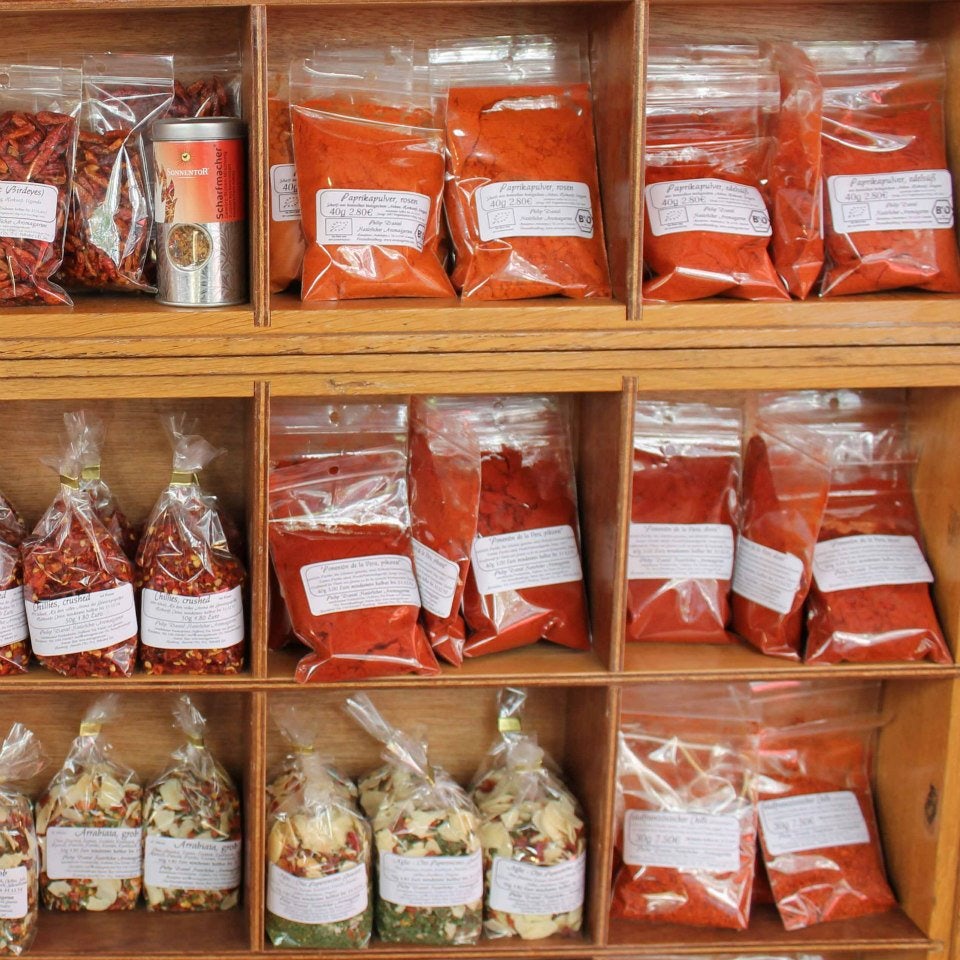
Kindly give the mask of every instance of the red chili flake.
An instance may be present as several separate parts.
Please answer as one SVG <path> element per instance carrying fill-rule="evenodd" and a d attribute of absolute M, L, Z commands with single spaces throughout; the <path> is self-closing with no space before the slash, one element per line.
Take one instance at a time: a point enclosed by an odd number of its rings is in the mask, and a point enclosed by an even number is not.
<path fill-rule="evenodd" d="M 25 535 L 25 530 L 22 519 L 7 499 L 0 493 L 0 595 L 0 639 L 4 640 L 0 648 L 0 676 L 27 671 L 30 654 L 29 641 L 23 602 L 23 569 L 20 546 Z"/>

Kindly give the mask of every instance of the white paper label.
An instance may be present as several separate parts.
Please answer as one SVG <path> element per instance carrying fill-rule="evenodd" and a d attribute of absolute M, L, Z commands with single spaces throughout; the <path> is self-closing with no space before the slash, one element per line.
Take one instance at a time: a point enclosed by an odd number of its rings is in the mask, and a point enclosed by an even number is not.
<path fill-rule="evenodd" d="M 915 538 L 911 536 L 881 535 L 856 535 L 817 543 L 814 553 L 813 572 L 818 587 L 822 592 L 827 592 L 875 586 L 933 582 L 933 575 Z"/>
<path fill-rule="evenodd" d="M 700 179 L 667 181 L 648 185 L 645 189 L 645 207 L 652 234 L 657 237 L 692 231 L 760 237 L 770 237 L 772 232 L 769 214 L 759 190 L 751 186 L 719 179 L 704 178 Z"/>
<path fill-rule="evenodd" d="M 129 583 L 103 591 L 25 604 L 33 652 L 43 656 L 55 656 L 104 648 L 134 638 L 138 631 L 133 589 Z"/>
<path fill-rule="evenodd" d="M 420 193 L 401 191 L 322 189 L 316 195 L 317 243 L 324 244 L 387 245 L 409 247 L 421 252 L 430 210 L 430 198 Z"/>
<path fill-rule="evenodd" d="M 870 841 L 868 828 L 856 796 L 850 790 L 803 795 L 763 801 L 757 805 L 764 840 L 768 853 L 774 856 L 824 848 L 864 844 Z"/>
<path fill-rule="evenodd" d="M 625 815 L 624 828 L 624 861 L 630 865 L 666 867 L 681 870 L 702 870 L 720 873 L 732 872 L 740 868 L 740 850 L 741 834 L 739 821 L 735 815 L 716 815 L 679 812 L 628 810 Z"/>
<path fill-rule="evenodd" d="M 459 580 L 459 566 L 415 539 L 413 545 L 416 577 L 422 606 L 433 615 L 443 618 L 450 616 Z"/>
<path fill-rule="evenodd" d="M 142 831 L 138 828 L 49 827 L 46 834 L 45 855 L 46 872 L 51 880 L 66 879 L 128 879 L 141 877 L 142 845 Z"/>
<path fill-rule="evenodd" d="M 380 896 L 388 902 L 415 907 L 449 907 L 482 901 L 483 887 L 482 854 L 477 851 L 467 856 L 444 856 L 406 857 L 386 852 L 380 854 L 379 888 Z"/>
<path fill-rule="evenodd" d="M 951 229 L 954 224 L 952 181 L 949 170 L 918 170 L 868 175 L 842 175 L 827 177 L 833 229 L 839 233 L 853 233 L 866 231 L 895 230 Z"/>
<path fill-rule="evenodd" d="M 708 579 L 729 580 L 732 572 L 734 552 L 733 530 L 726 524 L 687 524 L 631 523 L 628 553 L 628 580 Z"/>
<path fill-rule="evenodd" d="M 19 919 L 25 917 L 28 911 L 28 898 L 29 884 L 27 867 L 22 866 L 10 868 L 0 869 L 0 919 Z"/>
<path fill-rule="evenodd" d="M 0 592 L 0 646 L 5 646 L 26 639 L 28 635 L 28 629 L 22 587 L 18 586 Z"/>
<path fill-rule="evenodd" d="M 507 591 L 582 580 L 582 571 L 576 537 L 571 526 L 561 525 L 486 537 L 476 537 L 471 552 L 472 567 L 480 593 L 486 595 Z"/>
<path fill-rule="evenodd" d="M 296 221 L 300 219 L 300 210 L 296 169 L 295 164 L 275 164 L 270 167 L 271 209 L 272 220 L 277 222 Z"/>
<path fill-rule="evenodd" d="M 241 844 L 240 840 L 226 841 L 198 838 L 174 838 L 148 834 L 145 839 L 144 866 L 144 879 L 147 885 L 172 889 L 195 890 L 226 890 L 238 887 L 241 880 Z"/>
<path fill-rule="evenodd" d="M 315 617 L 337 612 L 387 606 L 420 606 L 420 600 L 411 560 L 408 556 L 388 554 L 321 562 L 302 567 L 300 572 L 311 612 Z"/>
<path fill-rule="evenodd" d="M 230 647 L 244 640 L 244 620 L 242 598 L 242 588 L 238 586 L 228 591 L 195 597 L 170 594 L 147 589 L 142 590 L 141 611 L 141 639 L 144 644 L 163 649 L 217 649 Z"/>
<path fill-rule="evenodd" d="M 582 906 L 585 892 L 586 856 L 583 854 L 573 860 L 551 866 L 545 866 L 515 861 L 500 857 L 493 858 L 489 896 L 490 909 L 516 914 L 542 916 L 571 912 Z"/>
<path fill-rule="evenodd" d="M 26 239 L 53 242 L 56 234 L 58 190 L 55 186 L 32 182 L 0 181 L 0 237 Z"/>
<path fill-rule="evenodd" d="M 800 586 L 803 570 L 803 562 L 793 555 L 772 549 L 741 536 L 738 540 L 734 577 L 732 587 L 733 592 L 753 602 L 782 615 L 790 613 Z"/>
<path fill-rule="evenodd" d="M 480 239 L 485 241 L 514 237 L 571 237 L 592 238 L 594 234 L 593 212 L 589 186 L 585 183 L 568 181 L 531 181 L 503 181 L 480 186 L 475 193 Z"/>
<path fill-rule="evenodd" d="M 291 875 L 272 862 L 269 866 L 267 881 L 267 910 L 274 915 L 299 923 L 314 924 L 337 923 L 354 917 L 366 910 L 368 905 L 368 883 L 366 866 L 362 864 L 342 872 L 319 878 L 302 878 Z"/>

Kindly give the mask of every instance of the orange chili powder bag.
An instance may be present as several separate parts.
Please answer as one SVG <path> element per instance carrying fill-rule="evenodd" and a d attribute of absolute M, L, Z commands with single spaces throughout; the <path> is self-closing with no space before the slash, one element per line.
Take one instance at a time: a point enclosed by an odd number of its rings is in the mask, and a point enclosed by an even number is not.
<path fill-rule="evenodd" d="M 601 208 L 590 88 L 578 44 L 541 36 L 454 41 L 430 50 L 431 79 L 437 89 L 447 89 L 446 122 L 448 165 L 445 202 L 456 258 L 452 280 L 464 299 L 518 299 L 558 295 L 576 298 L 611 296 Z"/>
<path fill-rule="evenodd" d="M 827 264 L 820 292 L 822 296 L 884 291 L 908 286 L 939 292 L 960 292 L 960 257 L 954 225 L 952 180 L 946 154 L 943 107 L 946 71 L 942 52 L 937 44 L 912 41 L 843 42 L 807 43 L 801 46 L 815 64 L 823 92 L 822 146 L 826 201 L 824 207 Z"/>
<path fill-rule="evenodd" d="M 300 218 L 300 210 L 293 151 L 292 131 L 286 77 L 276 76 L 271 79 L 272 90 L 268 99 L 268 132 L 270 207 L 269 250 L 270 291 L 274 293 L 283 291 L 300 277 L 305 245 Z"/>

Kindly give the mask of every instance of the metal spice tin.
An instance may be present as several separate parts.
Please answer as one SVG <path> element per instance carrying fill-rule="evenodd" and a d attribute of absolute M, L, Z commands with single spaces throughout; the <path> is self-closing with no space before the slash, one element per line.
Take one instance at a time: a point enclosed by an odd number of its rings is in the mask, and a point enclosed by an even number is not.
<path fill-rule="evenodd" d="M 185 306 L 219 306 L 247 301 L 247 246 L 245 160 L 245 123 L 237 118 L 158 119 L 152 126 L 158 271 L 158 300 L 165 304 Z"/>

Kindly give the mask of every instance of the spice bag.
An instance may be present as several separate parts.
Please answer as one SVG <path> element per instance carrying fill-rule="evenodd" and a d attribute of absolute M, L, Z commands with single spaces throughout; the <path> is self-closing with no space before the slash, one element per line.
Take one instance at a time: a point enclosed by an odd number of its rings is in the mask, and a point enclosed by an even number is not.
<path fill-rule="evenodd" d="M 60 461 L 60 485 L 57 495 L 21 548 L 23 564 L 24 597 L 33 653 L 46 668 L 66 676 L 129 677 L 134 669 L 138 638 L 138 630 L 133 585 L 135 570 L 119 544 L 96 515 L 90 495 L 81 488 L 79 452 L 74 444 L 68 444 Z"/>
<path fill-rule="evenodd" d="M 241 116 L 240 92 L 242 76 L 241 58 L 238 53 L 224 55 L 191 57 L 178 54 L 174 57 L 175 74 L 172 100 L 163 115 L 169 118 L 185 118 Z"/>
<path fill-rule="evenodd" d="M 497 707 L 497 726 L 499 737 L 489 749 L 472 781 L 470 788 L 471 798 L 482 813 L 488 799 L 497 789 L 500 781 L 507 772 L 507 758 L 513 745 L 523 740 L 526 735 L 523 731 L 523 716 L 527 695 L 523 688 L 513 687 L 505 687 L 498 692 Z M 544 757 L 545 762 L 549 763 L 549 758 Z"/>
<path fill-rule="evenodd" d="M 111 758 L 112 747 L 101 735 L 102 725 L 117 715 L 118 698 L 111 694 L 95 702 L 85 715 L 80 729 L 61 768 L 36 802 L 36 825 L 43 865 L 40 880 L 44 904 L 48 909 L 62 911 L 98 911 L 134 909 L 140 892 L 142 871 L 142 789 L 135 772 Z"/>
<path fill-rule="evenodd" d="M 137 553 L 136 585 L 141 592 L 141 660 L 147 673 L 233 674 L 242 669 L 245 626 L 242 595 L 245 569 L 229 548 L 219 508 L 200 488 L 198 473 L 221 452 L 192 431 L 195 426 L 182 415 L 167 418 L 164 423 L 174 451 L 171 480 L 152 511 Z"/>
<path fill-rule="evenodd" d="M 437 115 L 439 104 L 427 90 L 416 90 L 411 44 L 385 47 L 330 47 L 291 69 L 290 89 L 292 130 L 305 244 L 301 290 L 304 302 L 380 297 L 452 297 L 454 293 L 439 253 L 440 220 L 444 177 L 443 137 Z"/>
<path fill-rule="evenodd" d="M 271 75 L 267 107 L 268 115 L 269 184 L 271 201 L 269 229 L 269 279 L 271 293 L 281 292 L 300 278 L 305 246 L 300 214 L 299 198 L 294 160 L 288 83 L 285 75 Z"/>
<path fill-rule="evenodd" d="M 372 819 L 378 863 L 376 918 L 378 934 L 383 942 L 442 946 L 475 944 L 480 937 L 483 905 L 483 872 L 478 813 L 465 792 L 442 770 L 431 765 L 421 742 L 387 725 L 367 696 L 361 694 L 347 698 L 347 712 L 385 746 L 384 759 L 405 769 L 413 781 L 412 789 L 388 797 Z"/>
<path fill-rule="evenodd" d="M 761 735 L 758 787 L 758 807 L 763 857 L 776 904 L 786 930 L 797 930 L 817 923 L 881 913 L 895 906 L 896 902 L 886 880 L 870 786 L 873 733 L 879 722 L 875 716 L 845 718 L 812 722 L 793 727 L 766 728 Z"/>
<path fill-rule="evenodd" d="M 771 219 L 760 190 L 770 146 L 766 124 L 779 103 L 779 83 L 769 62 L 752 46 L 692 46 L 651 48 L 647 61 L 646 98 L 644 257 L 648 278 L 643 285 L 643 297 L 656 302 L 693 300 L 716 296 L 753 300 L 790 299 L 770 258 Z"/>
<path fill-rule="evenodd" d="M 419 785 L 418 774 L 406 766 L 389 761 L 383 765 L 360 777 L 357 784 L 360 808 L 369 820 L 373 821 L 381 807 L 388 802 L 393 803 L 410 795 Z M 428 747 L 425 737 L 425 731 L 417 725 L 413 727 L 409 735 L 419 744 L 422 751 L 426 752 Z"/>
<path fill-rule="evenodd" d="M 578 298 L 610 296 L 588 70 L 578 43 L 545 36 L 518 36 L 451 41 L 437 46 L 429 52 L 431 83 L 446 94 L 447 183 L 444 202 L 456 255 L 452 280 L 464 299 L 519 299 L 556 295 Z"/>
<path fill-rule="evenodd" d="M 477 535 L 472 547 L 470 571 L 464 588 L 464 615 L 469 631 L 464 655 L 474 657 L 532 644 L 542 639 L 576 649 L 589 649 L 590 639 L 580 557 L 576 486 L 566 405 L 556 396 L 515 395 L 495 399 L 470 398 L 470 420 L 481 450 L 481 487 Z"/>
<path fill-rule="evenodd" d="M 23 566 L 20 547 L 26 532 L 22 519 L 10 502 L 0 492 L 0 677 L 27 671 L 30 657 L 29 632 L 24 604 L 23 581 Z"/>
<path fill-rule="evenodd" d="M 78 132 L 77 119 L 80 102 L 80 71 L 55 66 L 0 64 L 0 73 L 8 78 L 0 91 L 0 179 L 5 187 L 0 203 L 0 307 L 71 304 L 69 296 L 50 279 L 61 265 Z"/>
<path fill-rule="evenodd" d="M 46 762 L 39 742 L 34 734 L 20 723 L 14 723 L 0 747 L 0 867 L 4 880 L 3 915 L 0 919 L 0 954 L 20 955 L 28 950 L 36 937 L 39 908 L 38 886 L 40 866 L 32 803 L 23 790 L 25 783 L 41 772 Z"/>
<path fill-rule="evenodd" d="M 432 674 L 440 670 L 419 621 L 420 602 L 413 566 L 406 478 L 408 413 L 406 403 L 317 405 L 315 409 L 315 439 L 320 449 L 315 457 L 271 470 L 269 485 L 269 537 L 273 562 L 296 636 L 314 651 L 299 662 L 296 675 L 300 682 L 348 679 L 409 673 Z M 364 436 L 363 422 L 367 423 L 371 438 Z"/>
<path fill-rule="evenodd" d="M 461 611 L 462 599 L 470 564 L 470 552 L 476 536 L 481 483 L 480 450 L 467 416 L 458 414 L 455 401 L 451 410 L 446 398 L 417 397 L 412 400 L 409 473 L 411 517 L 415 565 L 422 607 L 423 624 L 435 653 L 457 667 L 463 662 L 466 628 Z"/>
<path fill-rule="evenodd" d="M 946 74 L 943 53 L 937 44 L 912 41 L 813 42 L 801 45 L 815 67 L 823 90 L 822 171 L 825 184 L 824 221 L 827 264 L 820 291 L 821 297 L 913 287 L 942 292 L 960 292 L 960 258 L 954 226 L 952 183 L 946 155 L 943 108 Z"/>
<path fill-rule="evenodd" d="M 163 116 L 173 97 L 173 57 L 129 55 L 86 56 L 83 61 L 83 107 L 63 265 L 58 276 L 67 288 L 114 292 L 153 291 L 149 250 L 154 224 L 151 193 L 146 175 L 144 136 L 153 120 Z"/>
<path fill-rule="evenodd" d="M 631 524 L 628 555 L 627 640 L 723 643 L 734 642 L 726 630 L 730 618 L 729 591 L 733 568 L 742 418 L 739 410 L 707 404 L 638 400 L 635 410 Z"/>

